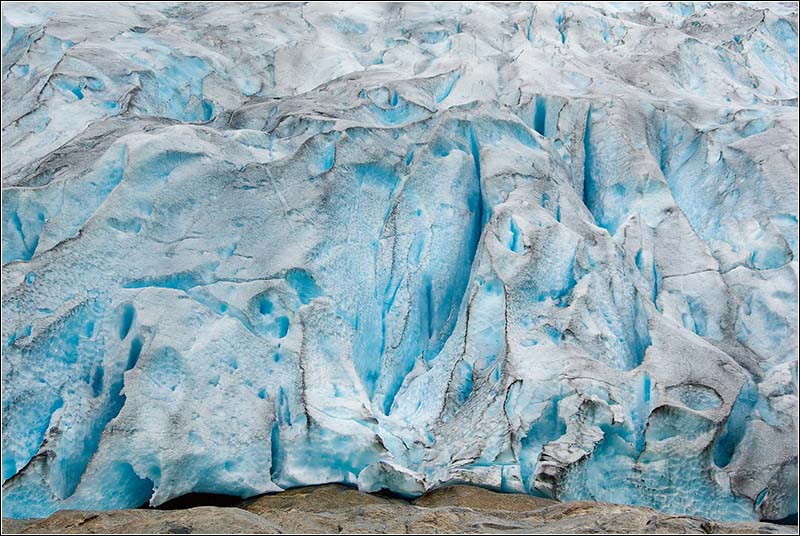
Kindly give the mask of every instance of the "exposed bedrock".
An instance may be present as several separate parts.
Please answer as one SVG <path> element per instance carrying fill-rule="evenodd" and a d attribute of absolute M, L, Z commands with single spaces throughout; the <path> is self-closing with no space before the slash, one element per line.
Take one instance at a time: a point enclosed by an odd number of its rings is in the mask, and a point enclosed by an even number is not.
<path fill-rule="evenodd" d="M 358 533 L 400 534 L 409 533 L 497 533 L 501 534 L 562 533 L 617 533 L 740 534 L 796 534 L 796 527 L 760 522 L 720 523 L 697 517 L 669 515 L 644 507 L 582 501 L 562 503 L 525 494 L 496 493 L 482 488 L 459 485 L 438 488 L 412 501 L 381 495 L 368 494 L 336 483 L 321 486 L 303 487 L 241 501 L 225 499 L 226 505 L 208 504 L 206 499 L 186 504 L 187 508 L 176 508 L 170 503 L 158 509 L 137 509 L 102 511 L 62 510 L 44 519 L 3 519 L 3 529 L 6 534 L 78 533 L 131 534 L 170 533 L 174 534 L 247 533 L 269 534 Z"/>

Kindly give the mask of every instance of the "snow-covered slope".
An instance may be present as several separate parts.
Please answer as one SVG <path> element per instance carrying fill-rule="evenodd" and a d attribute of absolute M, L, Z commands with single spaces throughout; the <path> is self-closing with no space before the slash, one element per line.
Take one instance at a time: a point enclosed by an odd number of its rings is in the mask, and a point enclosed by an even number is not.
<path fill-rule="evenodd" d="M 108 509 L 160 503 L 191 491 L 251 495 L 307 484 L 346 482 L 368 491 L 386 488 L 411 497 L 443 483 L 466 482 L 563 499 L 597 499 L 728 520 L 780 519 L 797 512 L 798 340 L 798 4 L 360 4 L 6 4 L 2 21 L 2 291 L 3 511 L 7 517 L 45 516 L 61 508 Z"/>

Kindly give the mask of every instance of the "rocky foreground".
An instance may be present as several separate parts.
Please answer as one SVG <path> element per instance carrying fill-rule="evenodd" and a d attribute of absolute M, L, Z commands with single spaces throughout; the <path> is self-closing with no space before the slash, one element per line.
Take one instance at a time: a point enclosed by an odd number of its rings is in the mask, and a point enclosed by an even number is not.
<path fill-rule="evenodd" d="M 63 510 L 45 519 L 3 520 L 3 533 L 163 533 L 180 534 L 203 533 L 618 533 L 650 533 L 717 534 L 722 533 L 797 534 L 797 527 L 763 523 L 717 523 L 703 518 L 669 515 L 647 508 L 586 501 L 561 502 L 520 494 L 503 494 L 471 486 L 450 486 L 435 490 L 413 501 L 365 493 L 340 485 L 331 485 L 299 488 L 246 500 L 233 507 L 202 506 L 178 510 L 136 509 L 109 511 L 89 511 Z"/>

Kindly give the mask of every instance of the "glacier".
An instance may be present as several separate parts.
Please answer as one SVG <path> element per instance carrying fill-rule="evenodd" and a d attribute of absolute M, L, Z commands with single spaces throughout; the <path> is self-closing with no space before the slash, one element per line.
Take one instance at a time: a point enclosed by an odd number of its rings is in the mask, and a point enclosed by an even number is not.
<path fill-rule="evenodd" d="M 159 504 L 192 492 L 251 496 L 304 485 L 336 482 L 413 497 L 443 484 L 462 483 L 565 500 L 592 499 L 730 521 L 796 519 L 798 466 L 798 3 L 175 3 L 23 3 L 2 7 L 2 504 L 5 517 L 43 517 L 61 509 L 115 509 Z"/>

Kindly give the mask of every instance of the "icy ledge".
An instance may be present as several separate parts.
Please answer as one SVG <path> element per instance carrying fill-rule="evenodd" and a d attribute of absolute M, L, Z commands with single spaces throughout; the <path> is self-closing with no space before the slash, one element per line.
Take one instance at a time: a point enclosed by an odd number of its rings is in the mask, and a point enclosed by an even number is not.
<path fill-rule="evenodd" d="M 413 496 L 453 482 L 567 500 L 592 499 L 730 521 L 784 519 L 797 513 L 798 335 L 798 113 L 797 4 L 660 4 L 656 5 L 504 4 L 47 4 L 3 5 L 2 277 L 3 509 L 6 517 L 45 517 L 60 509 L 114 509 L 159 504 L 194 491 L 247 496 L 335 481 Z"/>

